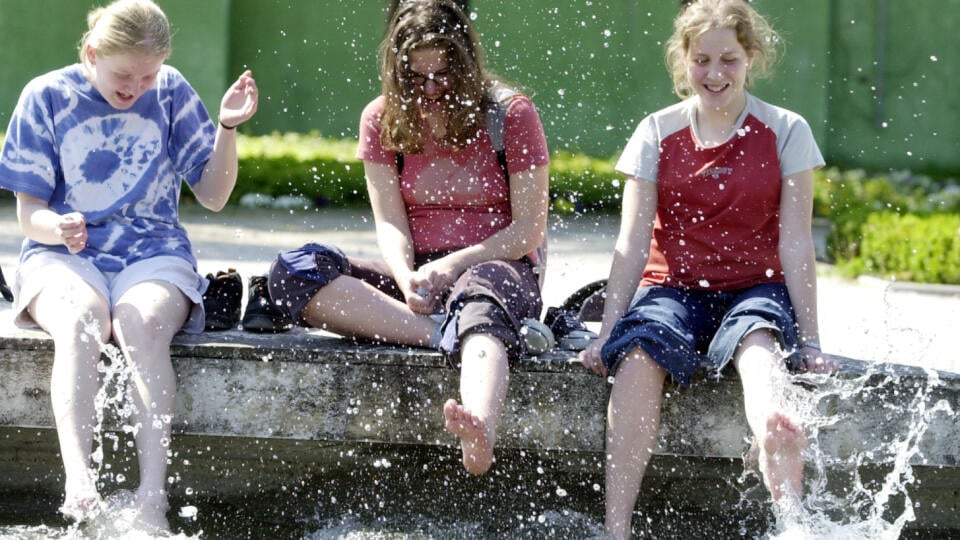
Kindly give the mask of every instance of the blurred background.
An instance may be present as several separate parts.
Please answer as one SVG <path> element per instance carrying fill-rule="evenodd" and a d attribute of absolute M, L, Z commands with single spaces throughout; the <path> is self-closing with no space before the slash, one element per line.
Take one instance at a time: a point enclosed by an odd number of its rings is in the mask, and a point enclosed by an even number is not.
<path fill-rule="evenodd" d="M 786 52 L 772 79 L 760 81 L 753 92 L 766 100 L 801 113 L 809 121 L 830 165 L 878 170 L 904 169 L 937 176 L 956 176 L 960 170 L 960 139 L 954 135 L 960 114 L 960 68 L 956 28 L 960 27 L 960 0 L 807 0 L 800 2 L 756 0 L 752 3 L 768 18 L 786 41 Z M 214 111 L 226 86 L 245 68 L 253 69 L 262 91 L 259 114 L 243 129 L 252 136 L 279 132 L 316 133 L 329 138 L 355 138 L 361 108 L 379 93 L 376 53 L 395 0 L 158 0 L 174 26 L 174 53 L 169 63 L 181 69 Z M 535 1 L 462 0 L 480 33 L 492 70 L 532 95 L 542 116 L 552 149 L 608 158 L 618 153 L 641 117 L 674 101 L 663 59 L 664 44 L 681 1 L 603 0 Z M 85 14 L 95 2 L 88 0 L 0 0 L 0 130 L 5 129 L 21 88 L 36 75 L 76 61 L 76 46 L 86 27 Z"/>

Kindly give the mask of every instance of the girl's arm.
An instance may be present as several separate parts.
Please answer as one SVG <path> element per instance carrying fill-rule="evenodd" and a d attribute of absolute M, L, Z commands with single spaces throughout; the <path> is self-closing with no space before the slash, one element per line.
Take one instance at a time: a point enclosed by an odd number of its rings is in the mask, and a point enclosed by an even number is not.
<path fill-rule="evenodd" d="M 88 237 L 84 215 L 78 212 L 73 212 L 62 215 L 51 210 L 45 200 L 23 193 L 17 193 L 17 214 L 20 227 L 26 237 L 38 243 L 49 245 L 65 245 L 70 253 L 78 253 L 85 248 Z"/>
<path fill-rule="evenodd" d="M 414 249 L 405 205 L 401 193 L 397 169 L 395 165 L 363 161 L 368 194 L 375 222 L 377 241 L 381 254 L 413 311 L 432 312 L 432 305 L 428 307 L 426 299 L 416 293 L 416 287 L 411 285 L 410 277 L 413 273 L 414 259 Z"/>
<path fill-rule="evenodd" d="M 799 337 L 805 359 L 819 356 L 819 339 L 815 251 L 812 236 L 813 170 L 809 169 L 783 178 L 780 206 L 780 225 L 779 254 L 790 299 L 793 306 L 799 328 Z M 816 371 L 830 371 L 835 368 L 833 363 L 821 361 L 818 365 L 815 360 L 807 363 L 807 368 Z M 815 345 L 815 347 L 803 347 L 803 344 Z"/>
<path fill-rule="evenodd" d="M 604 308 L 599 338 L 593 341 L 579 356 L 584 366 L 598 374 L 606 375 L 606 370 L 600 359 L 600 350 L 608 338 L 613 327 L 626 311 L 639 285 L 648 258 L 657 205 L 657 183 L 627 175 L 623 198 L 621 224 L 605 292 Z"/>
<path fill-rule="evenodd" d="M 225 206 L 236 183 L 238 168 L 236 126 L 248 120 L 256 111 L 258 103 L 258 90 L 251 72 L 247 69 L 227 91 L 223 97 L 221 103 L 213 152 L 205 167 L 200 180 L 192 189 L 198 201 L 205 207 L 218 212 Z"/>
<path fill-rule="evenodd" d="M 422 279 L 426 280 L 436 289 L 443 290 L 452 285 L 459 275 L 471 266 L 491 260 L 517 260 L 541 247 L 546 234 L 549 199 L 549 170 L 548 165 L 515 173 L 510 175 L 511 223 L 478 244 L 466 247 L 421 267 L 418 272 Z"/>

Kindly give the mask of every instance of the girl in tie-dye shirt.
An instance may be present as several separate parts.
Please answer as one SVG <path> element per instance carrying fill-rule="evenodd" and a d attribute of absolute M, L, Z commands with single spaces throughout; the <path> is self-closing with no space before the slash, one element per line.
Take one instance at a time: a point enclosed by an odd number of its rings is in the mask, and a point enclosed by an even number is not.
<path fill-rule="evenodd" d="M 259 97 L 251 72 L 244 72 L 223 96 L 219 111 L 219 126 L 214 125 L 195 91 L 178 71 L 164 64 L 171 51 L 169 24 L 163 12 L 150 0 L 120 0 L 91 11 L 79 51 L 80 63 L 39 76 L 26 86 L 13 114 L 0 157 L 0 187 L 16 192 L 19 223 L 25 235 L 15 285 L 15 321 L 22 326 L 39 326 L 53 336 L 55 346 L 51 396 L 66 475 L 63 515 L 80 522 L 94 517 L 102 505 L 91 463 L 100 343 L 113 338 L 132 367 L 135 436 L 140 468 L 135 526 L 151 532 L 167 530 L 166 468 L 176 385 L 168 347 L 176 332 L 203 329 L 202 294 L 207 283 L 199 276 L 189 240 L 177 214 L 181 185 L 185 180 L 201 204 L 215 211 L 225 206 L 237 178 L 236 126 L 254 115 Z"/>

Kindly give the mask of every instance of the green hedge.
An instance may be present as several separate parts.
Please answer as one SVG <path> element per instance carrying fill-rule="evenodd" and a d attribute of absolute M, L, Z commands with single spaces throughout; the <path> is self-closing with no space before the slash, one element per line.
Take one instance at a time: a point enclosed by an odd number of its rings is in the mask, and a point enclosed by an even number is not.
<path fill-rule="evenodd" d="M 872 175 L 858 169 L 843 171 L 833 168 L 819 170 L 815 176 L 814 214 L 832 221 L 833 230 L 828 240 L 829 256 L 846 275 L 873 274 L 920 282 L 960 284 L 958 272 L 957 250 L 960 243 L 960 185 L 953 179 L 935 179 L 905 171 Z"/>
<path fill-rule="evenodd" d="M 960 284 L 960 214 L 938 214 L 922 216 L 911 214 L 900 215 L 889 211 L 870 214 L 861 230 L 862 236 L 859 255 L 846 264 L 848 272 L 855 274 L 874 274 L 887 278 L 924 283 L 943 283 Z"/>
<path fill-rule="evenodd" d="M 315 134 L 288 133 L 257 137 L 240 135 L 238 141 L 238 154 L 240 165 L 240 172 L 237 185 L 231 197 L 231 202 L 236 202 L 246 193 L 259 193 L 276 197 L 285 195 L 304 196 L 319 206 L 359 206 L 368 204 L 362 165 L 355 157 L 357 142 L 353 140 L 335 140 L 322 138 Z"/>

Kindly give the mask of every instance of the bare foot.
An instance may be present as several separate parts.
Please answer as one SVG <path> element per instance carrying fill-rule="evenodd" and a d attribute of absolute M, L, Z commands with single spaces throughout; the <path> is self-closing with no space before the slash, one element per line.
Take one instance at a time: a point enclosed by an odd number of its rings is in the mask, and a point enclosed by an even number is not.
<path fill-rule="evenodd" d="M 169 508 L 166 492 L 162 491 L 138 491 L 136 499 L 137 514 L 133 522 L 133 527 L 138 530 L 154 535 L 169 532 L 169 523 L 166 517 L 166 513 Z"/>
<path fill-rule="evenodd" d="M 486 473 L 492 464 L 494 436 L 488 433 L 486 423 L 453 399 L 449 399 L 445 404 L 443 410 L 446 430 L 460 438 L 462 450 L 462 459 L 464 467 L 469 473 L 477 475 Z"/>
<path fill-rule="evenodd" d="M 802 492 L 804 461 L 801 454 L 806 445 L 806 437 L 801 428 L 783 413 L 775 412 L 767 419 L 766 433 L 760 446 L 759 466 L 766 484 L 774 500 L 778 501 L 785 495 L 798 498 Z"/>
<path fill-rule="evenodd" d="M 76 492 L 67 493 L 63 505 L 58 509 L 65 517 L 78 523 L 85 523 L 97 517 L 101 511 L 102 507 L 102 500 L 99 494 L 92 488 Z"/>

